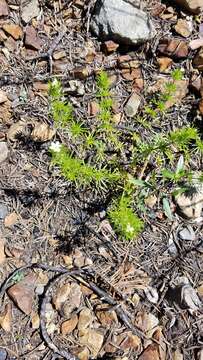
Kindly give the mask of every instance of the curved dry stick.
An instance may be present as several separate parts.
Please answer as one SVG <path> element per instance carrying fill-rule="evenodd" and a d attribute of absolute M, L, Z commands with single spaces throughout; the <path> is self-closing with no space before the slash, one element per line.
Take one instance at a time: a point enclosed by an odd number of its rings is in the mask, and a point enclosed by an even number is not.
<path fill-rule="evenodd" d="M 44 296 L 41 304 L 40 313 L 40 327 L 42 336 L 48 347 L 56 354 L 62 357 L 67 360 L 79 360 L 79 359 L 68 351 L 62 349 L 62 350 L 57 347 L 52 340 L 47 331 L 46 324 L 46 304 L 50 302 L 51 298 L 49 294 L 50 289 L 55 281 L 58 281 L 61 276 L 65 275 L 70 277 L 74 274 L 78 275 L 82 272 L 78 271 L 69 271 L 67 269 L 65 273 L 60 273 L 58 276 L 51 280 L 47 286 L 45 293 L 44 291 Z"/>
<path fill-rule="evenodd" d="M 34 263 L 34 264 L 23 266 L 15 270 L 6 280 L 0 287 L 0 306 L 3 295 L 9 286 L 13 285 L 10 283 L 13 277 L 18 273 L 25 270 L 37 268 L 48 271 L 55 272 L 59 273 L 55 278 L 51 279 L 47 285 L 42 302 L 40 310 L 40 327 L 42 336 L 48 347 L 56 354 L 62 357 L 67 360 L 78 360 L 78 358 L 73 355 L 69 352 L 65 350 L 61 350 L 54 344 L 49 335 L 46 328 L 46 304 L 50 301 L 50 297 L 49 293 L 50 289 L 55 281 L 58 281 L 63 276 L 68 276 L 77 281 L 77 282 L 81 282 L 85 281 L 86 285 L 94 292 L 103 300 L 110 305 L 114 307 L 118 317 L 125 325 L 128 328 L 136 335 L 142 339 L 146 339 L 145 334 L 139 329 L 132 324 L 130 319 L 128 315 L 124 309 L 109 295 L 102 289 L 101 289 L 91 281 L 87 283 L 80 275 L 92 277 L 95 275 L 94 272 L 87 269 L 67 270 L 66 268 L 49 266 L 42 264 Z M 158 343 L 153 337 L 151 340 Z"/>

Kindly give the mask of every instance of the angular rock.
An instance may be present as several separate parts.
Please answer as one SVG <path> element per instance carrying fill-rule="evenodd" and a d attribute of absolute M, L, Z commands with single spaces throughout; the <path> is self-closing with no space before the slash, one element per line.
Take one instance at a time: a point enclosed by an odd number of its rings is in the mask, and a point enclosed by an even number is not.
<path fill-rule="evenodd" d="M 157 317 L 151 313 L 148 313 L 144 311 L 139 313 L 138 313 L 135 320 L 135 324 L 143 331 L 144 331 L 147 339 L 150 339 L 157 328 L 159 321 Z"/>
<path fill-rule="evenodd" d="M 157 61 L 159 65 L 160 72 L 164 72 L 169 69 L 173 62 L 174 61 L 170 58 L 166 57 L 159 57 L 161 58 L 157 58 Z"/>
<path fill-rule="evenodd" d="M 78 359 L 81 360 L 89 360 L 90 356 L 90 353 L 87 347 L 85 347 L 85 348 L 78 352 L 77 355 Z"/>
<path fill-rule="evenodd" d="M 26 23 L 27 23 L 35 17 L 37 17 L 39 15 L 40 11 L 38 0 L 32 0 L 26 1 L 28 0 L 23 0 L 22 3 L 22 20 Z"/>
<path fill-rule="evenodd" d="M 142 353 L 139 357 L 139 360 L 165 360 L 165 358 L 160 358 L 159 353 L 159 349 L 157 345 L 155 344 L 150 344 Z"/>
<path fill-rule="evenodd" d="M 40 39 L 37 35 L 37 33 L 34 27 L 33 26 L 29 26 L 26 28 L 25 37 L 25 45 L 32 48 L 36 50 L 38 50 L 42 47 L 42 43 Z"/>
<path fill-rule="evenodd" d="M 126 115 L 130 117 L 133 117 L 137 112 L 141 102 L 141 98 L 137 93 L 133 93 L 128 100 L 125 106 L 124 110 Z"/>
<path fill-rule="evenodd" d="M 66 53 L 65 50 L 60 50 L 62 51 L 55 51 L 53 54 L 53 56 L 54 60 L 58 60 L 62 58 L 66 57 Z"/>
<path fill-rule="evenodd" d="M 92 329 L 86 329 L 86 330 L 81 333 L 83 334 L 80 334 L 79 339 L 80 344 L 83 345 L 87 346 L 90 350 L 94 358 L 96 358 L 102 346 L 104 338 L 104 335 L 99 332 Z"/>
<path fill-rule="evenodd" d="M 14 285 L 10 287 L 7 291 L 8 296 L 11 298 L 21 311 L 28 315 L 31 313 L 34 296 L 34 291 L 37 277 L 35 274 L 31 273 L 30 274 L 26 276 L 20 281 Z"/>
<path fill-rule="evenodd" d="M 0 142 L 0 164 L 6 160 L 8 156 L 9 152 L 8 147 L 6 142 Z"/>
<path fill-rule="evenodd" d="M 150 286 L 149 286 L 145 289 L 144 290 L 145 294 L 149 302 L 150 301 L 152 303 L 156 304 L 158 302 L 159 298 L 159 297 L 158 293 L 156 289 Z"/>
<path fill-rule="evenodd" d="M 79 317 L 78 326 L 78 330 L 82 330 L 82 331 L 89 327 L 93 320 L 93 316 L 92 313 L 89 308 L 85 307 L 85 308 L 81 310 Z"/>
<path fill-rule="evenodd" d="M 188 55 L 188 46 L 186 42 L 186 41 L 175 38 L 166 38 L 161 40 L 158 46 L 158 50 L 161 54 L 175 58 L 179 59 L 180 58 L 186 58 Z"/>
<path fill-rule="evenodd" d="M 5 218 L 8 213 L 8 209 L 7 206 L 2 203 L 0 203 L 0 218 L 1 220 Z"/>
<path fill-rule="evenodd" d="M 10 35 L 16 40 L 21 39 L 23 35 L 23 32 L 21 27 L 20 26 L 13 23 L 7 23 L 3 25 L 3 30 Z"/>
<path fill-rule="evenodd" d="M 174 0 L 175 4 L 176 3 L 190 12 L 190 13 L 195 14 L 199 14 L 203 9 L 203 4 L 202 0 Z"/>
<path fill-rule="evenodd" d="M 192 27 L 190 22 L 186 20 L 182 19 L 178 19 L 178 21 L 176 25 L 174 27 L 176 32 L 180 35 L 186 38 L 190 36 L 192 31 Z"/>
<path fill-rule="evenodd" d="M 8 355 L 7 351 L 5 349 L 1 348 L 0 349 L 0 360 L 5 360 L 9 358 L 7 357 Z"/>
<path fill-rule="evenodd" d="M 64 302 L 68 299 L 71 289 L 71 287 L 69 283 L 62 285 L 57 291 L 55 295 L 53 297 L 52 301 L 56 309 L 56 310 L 60 310 Z"/>
<path fill-rule="evenodd" d="M 113 323 L 117 323 L 118 321 L 116 313 L 114 310 L 110 310 L 109 307 L 110 309 L 109 305 L 105 304 L 101 304 L 103 305 L 98 305 L 96 309 L 96 315 L 102 325 L 106 328 L 111 327 Z M 111 311 L 108 311 L 109 310 Z"/>
<path fill-rule="evenodd" d="M 109 54 L 116 51 L 119 46 L 120 45 L 111 40 L 107 40 L 109 41 L 105 41 L 102 47 L 105 53 L 108 54 Z"/>
<path fill-rule="evenodd" d="M 125 351 L 130 349 L 137 350 L 140 348 L 141 343 L 141 339 L 137 336 L 131 333 L 133 332 L 130 331 L 126 331 L 128 332 L 124 332 L 116 337 L 115 341 L 117 346 L 123 350 Z"/>
<path fill-rule="evenodd" d="M 154 27 L 147 14 L 143 11 L 139 9 L 134 5 L 127 1 L 123 0 L 98 0 L 96 4 L 94 13 L 92 19 L 91 24 L 91 28 L 94 33 L 102 40 L 112 40 L 118 43 L 118 44 L 135 45 L 142 43 L 148 40 L 152 39 L 155 34 Z"/>
<path fill-rule="evenodd" d="M 194 194 L 193 195 L 187 194 L 183 194 L 185 193 L 176 196 L 175 199 L 176 203 L 178 206 L 182 214 L 187 218 L 197 220 L 200 218 L 201 218 L 203 205 L 203 189 L 202 191 L 198 191 Z"/>
<path fill-rule="evenodd" d="M 197 311 L 201 306 L 201 302 L 196 292 L 190 284 L 186 284 L 182 286 L 181 293 L 181 301 L 182 305 L 187 307 L 188 308 L 192 311 Z"/>
<path fill-rule="evenodd" d="M 97 102 L 93 101 L 89 103 L 88 110 L 90 116 L 95 116 L 99 113 L 100 109 L 99 104 Z"/>
<path fill-rule="evenodd" d="M 184 360 L 183 355 L 180 351 L 180 350 L 177 349 L 173 354 L 173 355 L 172 359 L 175 360 Z"/>
<path fill-rule="evenodd" d="M 4 0 L 0 0 L 0 16 L 7 16 L 9 11 L 9 9 L 6 1 Z"/>
<path fill-rule="evenodd" d="M 128 69 L 122 69 L 122 75 L 124 79 L 131 81 L 137 79 L 143 79 L 143 77 L 142 72 L 140 67 L 136 68 Z"/>
<path fill-rule="evenodd" d="M 201 71 L 202 69 L 203 71 L 203 45 L 200 50 L 195 57 L 193 63 L 196 68 Z"/>
<path fill-rule="evenodd" d="M 68 299 L 63 303 L 61 308 L 61 312 L 65 317 L 69 318 L 72 311 L 75 309 L 79 308 L 81 300 L 82 293 L 81 289 L 79 285 L 75 283 L 72 283 L 70 286 L 70 292 L 67 298 Z"/>
<path fill-rule="evenodd" d="M 189 226 L 185 227 L 181 230 L 180 230 L 178 234 L 181 240 L 188 241 L 194 241 L 196 237 L 195 234 L 194 230 L 193 230 L 192 226 L 188 225 Z"/>
<path fill-rule="evenodd" d="M 33 315 L 32 313 L 31 321 L 32 325 L 32 329 L 38 329 L 40 326 L 40 318 L 38 314 L 39 313 L 34 313 Z"/>
<path fill-rule="evenodd" d="M 191 40 L 189 43 L 189 45 L 190 49 L 195 50 L 203 46 L 203 38 L 196 38 L 198 39 Z"/>
<path fill-rule="evenodd" d="M 31 134 L 31 138 L 35 141 L 40 142 L 44 142 L 52 139 L 56 133 L 56 130 L 51 128 L 48 124 L 37 122 L 39 123 L 36 123 L 33 130 Z"/>
<path fill-rule="evenodd" d="M 14 212 L 13 212 L 9 214 L 5 217 L 4 222 L 5 227 L 9 227 L 13 226 L 16 222 L 18 218 L 18 215 Z"/>
<path fill-rule="evenodd" d="M 75 314 L 71 319 L 64 321 L 61 325 L 61 333 L 64 335 L 70 334 L 76 327 L 78 323 L 78 316 Z"/>

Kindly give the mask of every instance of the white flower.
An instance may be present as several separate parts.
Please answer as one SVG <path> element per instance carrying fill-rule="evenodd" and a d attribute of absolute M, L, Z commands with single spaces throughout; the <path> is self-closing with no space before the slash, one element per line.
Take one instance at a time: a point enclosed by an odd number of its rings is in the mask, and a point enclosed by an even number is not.
<path fill-rule="evenodd" d="M 59 84 L 59 83 L 58 79 L 54 78 L 53 82 L 52 80 L 52 85 L 54 86 L 58 86 Z"/>
<path fill-rule="evenodd" d="M 52 142 L 49 148 L 51 151 L 56 152 L 60 152 L 61 150 L 62 144 L 58 142 L 60 141 L 55 141 L 57 142 Z"/>
<path fill-rule="evenodd" d="M 134 227 L 133 227 L 128 223 L 126 228 L 126 232 L 132 234 L 134 231 Z"/>

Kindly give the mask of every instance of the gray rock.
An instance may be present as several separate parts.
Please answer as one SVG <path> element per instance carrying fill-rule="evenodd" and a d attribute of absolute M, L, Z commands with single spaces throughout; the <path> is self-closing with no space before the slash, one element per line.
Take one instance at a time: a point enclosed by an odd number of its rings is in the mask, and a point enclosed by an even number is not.
<path fill-rule="evenodd" d="M 181 240 L 188 241 L 194 241 L 196 237 L 195 234 L 194 230 L 193 230 L 192 226 L 189 225 L 178 232 L 180 233 L 178 234 Z"/>
<path fill-rule="evenodd" d="M 38 0 L 32 0 L 26 1 L 28 0 L 23 0 L 22 3 L 22 16 L 21 14 L 22 19 L 25 23 L 29 23 L 33 18 L 38 16 L 40 14 L 40 10 Z"/>
<path fill-rule="evenodd" d="M 6 160 L 6 159 L 8 156 L 9 152 L 8 147 L 6 142 L 0 142 L 0 163 L 1 163 Z"/>
<path fill-rule="evenodd" d="M 128 100 L 125 106 L 124 110 L 126 115 L 130 117 L 133 117 L 137 112 L 141 102 L 141 98 L 137 93 L 133 93 Z"/>
<path fill-rule="evenodd" d="M 7 352 L 5 349 L 1 348 L 0 349 L 0 360 L 6 360 L 7 358 L 8 353 Z"/>
<path fill-rule="evenodd" d="M 137 8 L 135 4 L 131 4 L 129 0 L 97 0 L 97 1 L 91 23 L 91 28 L 94 33 L 102 40 L 106 40 L 110 39 L 116 42 L 121 44 L 132 45 L 136 45 L 144 42 L 153 38 L 155 34 L 154 27 L 147 14 L 143 11 Z"/>
<path fill-rule="evenodd" d="M 5 218 L 8 213 L 8 209 L 7 206 L 1 203 L 0 204 L 0 218 L 1 220 Z"/>

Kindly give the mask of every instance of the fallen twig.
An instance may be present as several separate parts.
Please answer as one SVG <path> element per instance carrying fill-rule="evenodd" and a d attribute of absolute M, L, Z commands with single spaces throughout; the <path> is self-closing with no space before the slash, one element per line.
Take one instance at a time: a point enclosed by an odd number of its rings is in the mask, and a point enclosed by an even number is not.
<path fill-rule="evenodd" d="M 52 56 L 57 46 L 60 42 L 66 33 L 67 31 L 67 29 L 59 30 L 59 34 L 58 35 L 53 41 L 48 51 L 40 54 L 34 57 L 28 58 L 25 60 L 30 61 L 31 61 L 39 59 L 48 59 L 49 65 L 50 74 L 52 74 L 53 66 Z"/>

